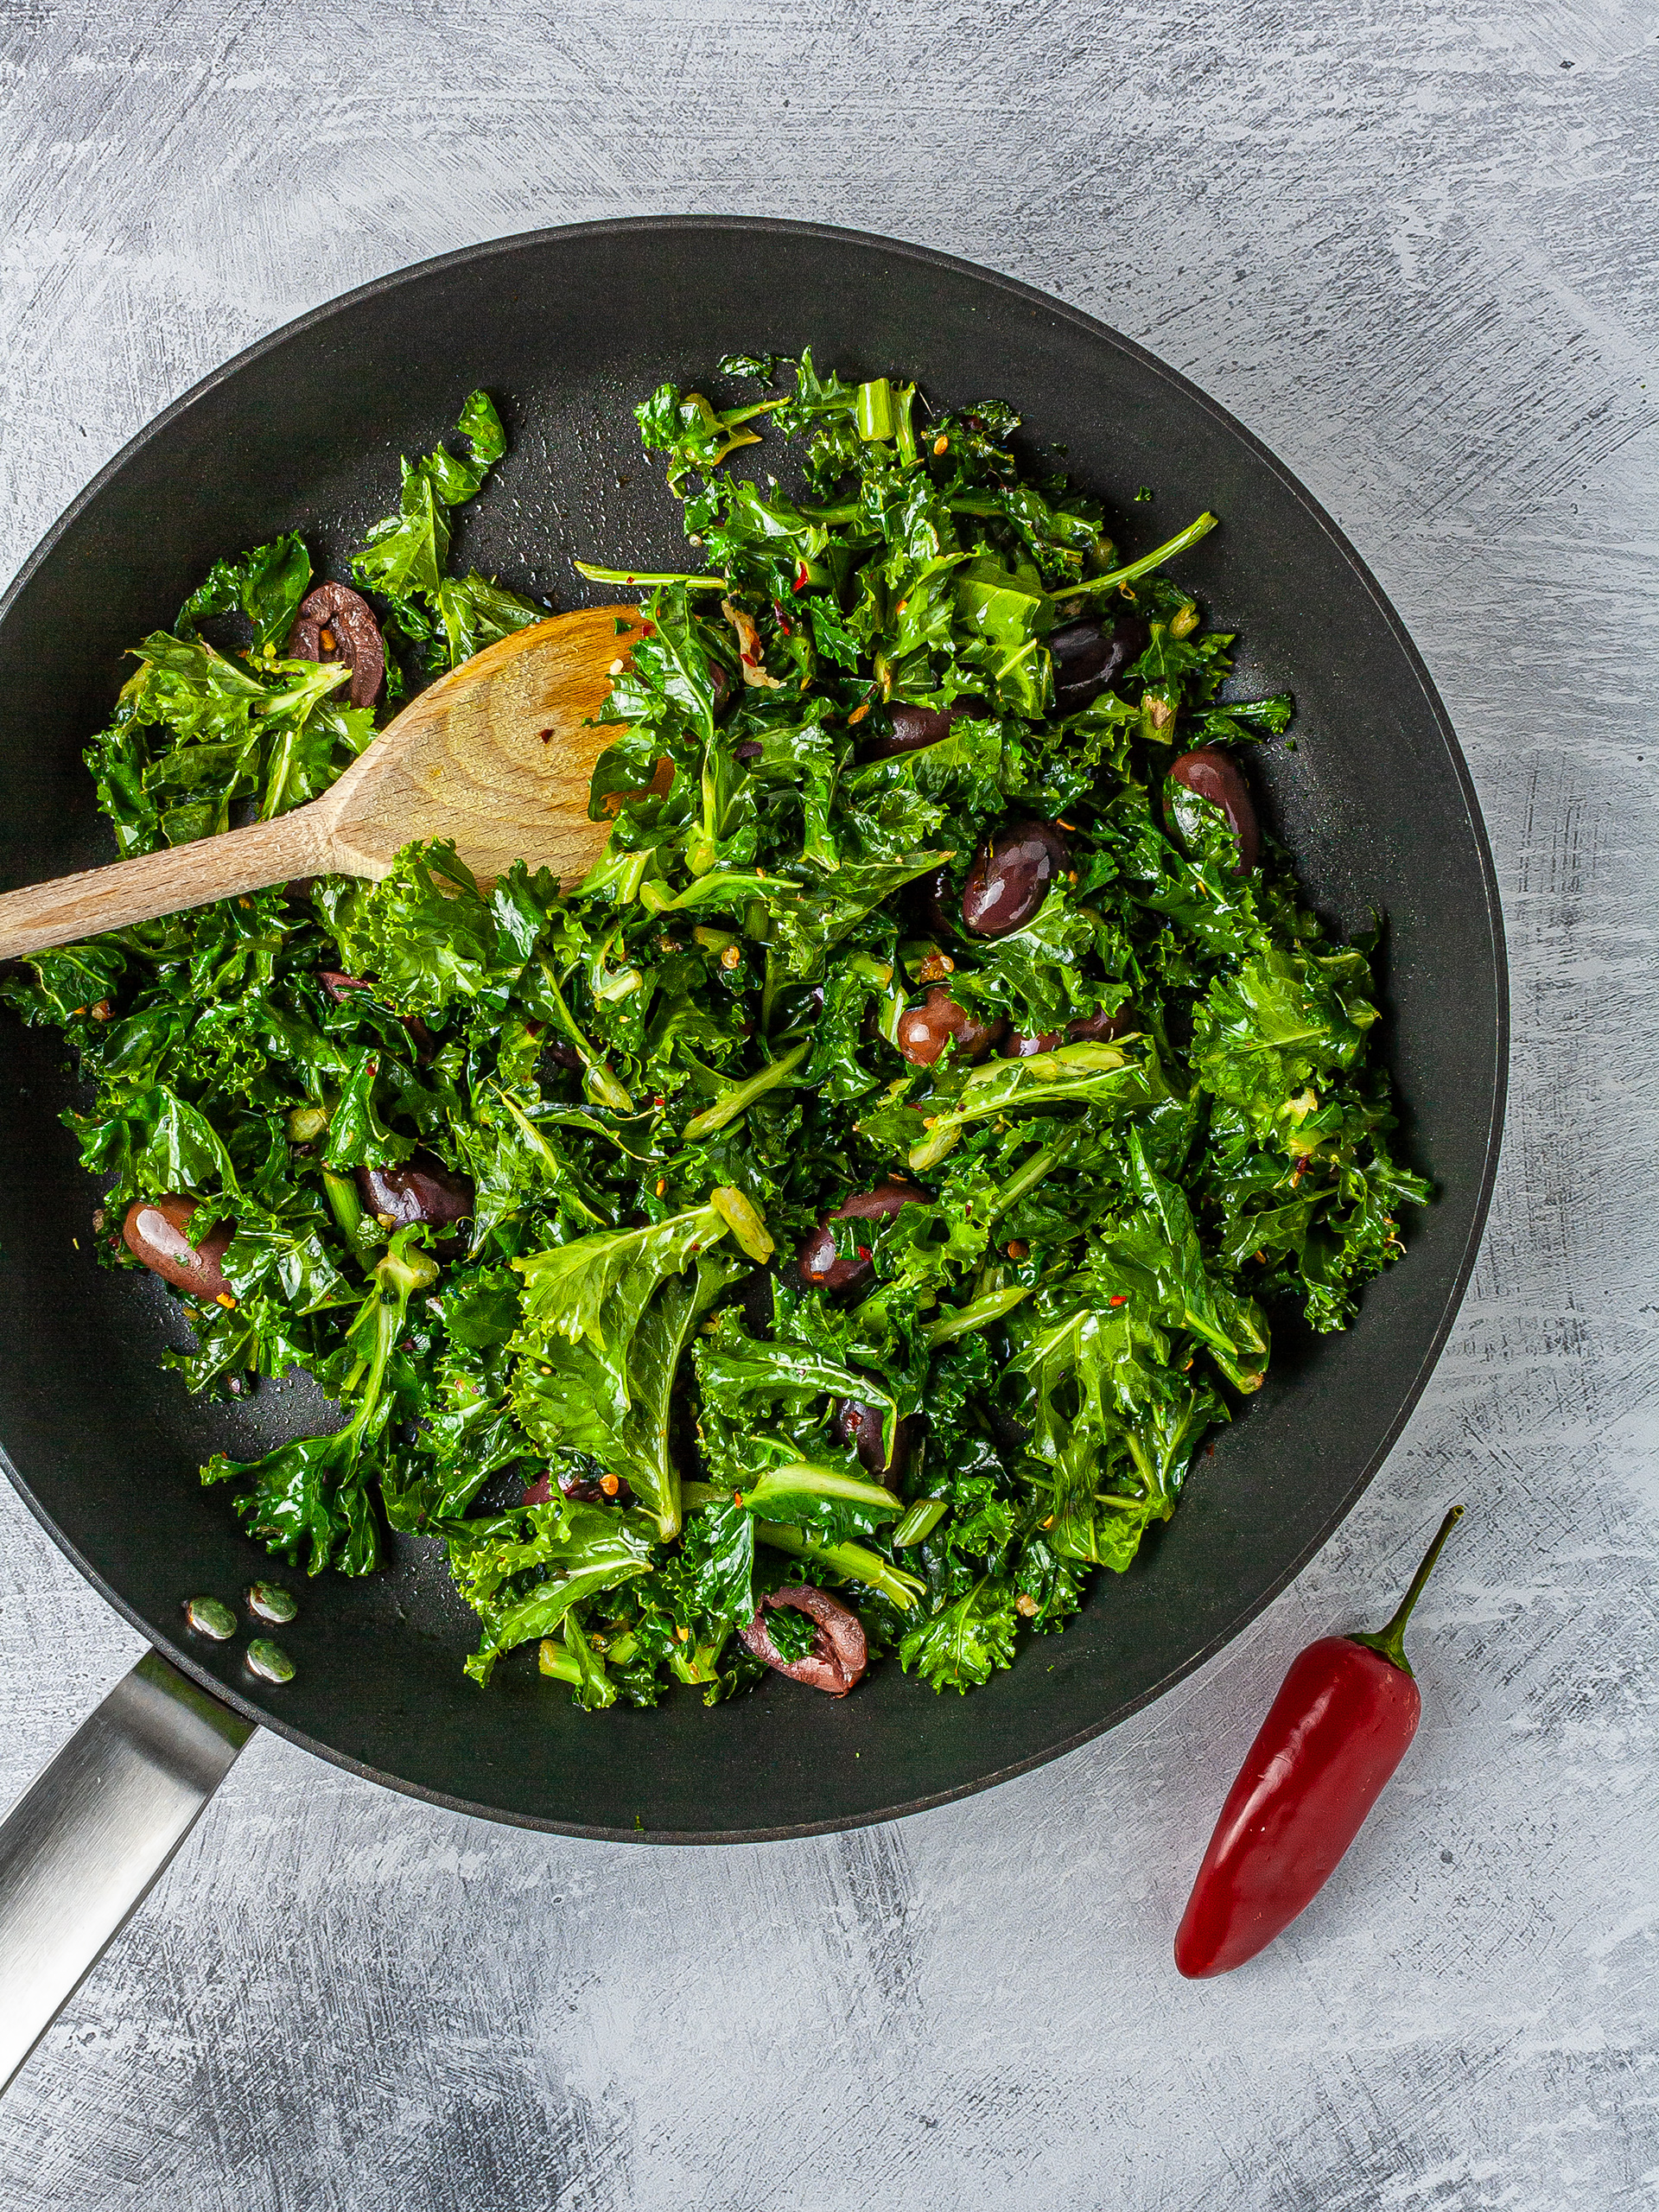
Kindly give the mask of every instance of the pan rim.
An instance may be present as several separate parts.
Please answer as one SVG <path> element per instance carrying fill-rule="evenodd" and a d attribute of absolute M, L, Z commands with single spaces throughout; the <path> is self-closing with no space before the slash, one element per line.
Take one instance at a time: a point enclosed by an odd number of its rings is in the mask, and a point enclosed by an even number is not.
<path fill-rule="evenodd" d="M 1302 509 L 1365 593 L 1416 682 L 1446 753 L 1472 836 L 1491 945 L 1496 1039 L 1483 1168 L 1463 1249 L 1433 1332 L 1385 1434 L 1332 1511 L 1293 1560 L 1198 1649 L 1106 1717 L 985 1775 L 891 1804 L 826 1819 L 777 1825 L 702 1830 L 645 1830 L 569 1821 L 489 1805 L 407 1780 L 328 1745 L 227 1685 L 139 1614 L 60 1531 L 1 1447 L 0 1465 L 41 1527 L 84 1578 L 143 1639 L 204 1690 L 248 1719 L 336 1767 L 419 1801 L 485 1821 L 594 1841 L 696 1845 L 770 1843 L 874 1825 L 980 1794 L 1077 1750 L 1157 1700 L 1223 1650 L 1272 1604 L 1328 1541 L 1384 1464 L 1420 1401 L 1457 1319 L 1481 1249 L 1502 1153 L 1510 1048 L 1509 968 L 1501 895 L 1478 795 L 1456 733 L 1426 663 L 1395 607 L 1338 523 L 1257 435 L 1186 376 L 1097 317 L 1003 272 L 929 246 L 850 227 L 788 219 L 719 214 L 653 214 L 538 227 L 437 254 L 376 276 L 276 327 L 210 371 L 140 429 L 92 477 L 43 534 L 0 596 L 0 626 L 67 532 L 140 452 L 245 367 L 368 302 L 442 271 L 521 253 L 555 241 L 735 232 L 849 244 L 956 274 L 1002 294 L 1012 307 L 1041 312 L 1132 359 L 1238 441 Z"/>

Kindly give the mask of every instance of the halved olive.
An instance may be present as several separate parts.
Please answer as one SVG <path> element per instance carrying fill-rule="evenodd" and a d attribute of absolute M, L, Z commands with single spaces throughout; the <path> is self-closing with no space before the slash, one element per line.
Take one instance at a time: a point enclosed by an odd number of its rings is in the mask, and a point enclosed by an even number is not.
<path fill-rule="evenodd" d="M 878 735 L 861 753 L 861 759 L 872 762 L 925 748 L 939 742 L 950 734 L 953 724 L 959 719 L 982 711 L 979 700 L 957 700 L 944 710 L 909 702 L 894 703 L 887 711 L 888 731 Z"/>
<path fill-rule="evenodd" d="M 999 1046 L 1001 1057 L 1020 1058 L 1057 1050 L 1063 1042 L 1110 1042 L 1133 1027 L 1135 1019 L 1132 1010 L 1125 1007 L 1113 1013 L 1098 1013 L 1069 1020 L 1065 1032 L 1052 1031 L 1034 1035 L 1010 1032 Z"/>
<path fill-rule="evenodd" d="M 343 664 L 351 670 L 348 699 L 353 708 L 372 706 L 379 692 L 385 672 L 385 646 L 381 631 L 367 601 L 345 584 L 330 582 L 315 587 L 301 602 L 284 649 L 289 658 Z"/>
<path fill-rule="evenodd" d="M 844 1695 L 861 1677 L 868 1662 L 866 1632 L 856 1614 L 825 1591 L 812 1586 L 785 1586 L 765 1596 L 752 1621 L 737 1632 L 750 1652 L 785 1676 L 836 1696 Z M 783 1608 L 799 1611 L 815 1622 L 817 1629 L 811 1649 L 799 1659 L 786 1661 L 773 1644 L 766 1627 L 766 1612 Z"/>

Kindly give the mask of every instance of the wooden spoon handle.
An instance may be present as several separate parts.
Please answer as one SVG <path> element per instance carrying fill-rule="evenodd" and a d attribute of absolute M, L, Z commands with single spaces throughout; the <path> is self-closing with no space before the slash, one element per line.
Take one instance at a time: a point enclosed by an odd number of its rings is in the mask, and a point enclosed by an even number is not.
<path fill-rule="evenodd" d="M 0 958 L 17 957 L 295 878 L 340 869 L 342 857 L 335 854 L 329 823 L 308 805 L 276 819 L 0 895 Z M 346 859 L 346 872 L 360 872 Z"/>

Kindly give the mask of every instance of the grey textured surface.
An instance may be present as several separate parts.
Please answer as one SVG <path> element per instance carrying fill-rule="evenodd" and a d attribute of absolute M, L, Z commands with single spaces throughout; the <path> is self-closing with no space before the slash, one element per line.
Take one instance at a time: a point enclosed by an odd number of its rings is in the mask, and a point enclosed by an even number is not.
<path fill-rule="evenodd" d="M 1227 1656 L 1109 1738 L 1001 1791 L 885 1829 L 737 1852 L 641 1853 L 500 1830 L 397 1800 L 261 1738 L 171 1872 L 0 2107 L 0 2205 L 20 2208 L 465 2208 L 465 2212 L 907 2205 L 1537 2212 L 1659 2204 L 1654 1410 L 1654 708 L 1655 11 L 1650 6 L 1370 0 L 1317 18 L 1263 1 L 1138 7 L 621 0 L 602 13 L 518 0 L 461 12 L 430 1 L 317 12 L 239 0 L 9 5 L 3 32 L 0 567 L 9 571 L 92 470 L 162 405 L 245 341 L 351 284 L 434 251 L 548 222 L 671 208 L 806 215 L 936 243 L 1052 289 L 1147 342 L 1242 415 L 1340 517 L 1414 631 L 1461 732 L 1493 837 L 1514 961 L 1515 1075 L 1505 1167 L 1476 1282 L 1434 1382 L 1385 1471 L 1336 1541 Z M 1221 1789 L 1290 1655 L 1312 1635 L 1376 1616 L 1451 1493 L 1471 1510 L 1421 1617 L 1426 1727 L 1359 1847 L 1313 1910 L 1256 1967 L 1217 1985 L 1180 1984 L 1168 1936 Z M 0 1499 L 1 1791 L 15 1793 L 137 1651 L 7 1492 Z"/>

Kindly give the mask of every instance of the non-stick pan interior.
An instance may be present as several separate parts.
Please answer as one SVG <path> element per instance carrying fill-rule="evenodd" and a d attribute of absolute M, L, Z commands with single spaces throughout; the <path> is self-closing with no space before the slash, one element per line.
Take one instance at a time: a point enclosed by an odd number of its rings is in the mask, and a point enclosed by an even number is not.
<path fill-rule="evenodd" d="M 0 1439 L 35 1509 L 132 1620 L 210 1684 L 309 1747 L 401 1787 L 494 1815 L 585 1833 L 713 1840 L 851 1824 L 976 1789 L 1106 1728 L 1239 1630 L 1331 1531 L 1379 1463 L 1427 1376 L 1471 1263 L 1496 1159 L 1505 1052 L 1504 969 L 1491 868 L 1462 760 L 1426 676 L 1387 604 L 1331 522 L 1228 416 L 1137 349 L 1078 314 L 950 260 L 842 232 L 746 222 L 655 220 L 555 232 L 481 248 L 380 283 L 263 343 L 164 416 L 104 474 L 37 555 L 0 616 L 0 883 L 20 885 L 113 857 L 79 755 L 123 679 L 123 648 L 172 616 L 213 558 L 294 526 L 337 574 L 359 528 L 395 502 L 398 454 L 429 449 L 475 384 L 498 397 L 512 442 L 495 482 L 458 523 L 456 556 L 567 607 L 608 594 L 581 585 L 571 557 L 683 565 L 677 510 L 636 436 L 632 405 L 663 379 L 704 385 L 724 352 L 799 352 L 850 373 L 913 372 L 936 404 L 1005 395 L 1022 410 L 1029 435 L 1106 501 L 1121 543 L 1143 550 L 1207 505 L 1224 520 L 1179 572 L 1241 643 L 1239 692 L 1292 687 L 1295 743 L 1264 746 L 1253 773 L 1318 905 L 1352 926 L 1386 915 L 1387 1047 L 1407 1116 L 1406 1151 L 1440 1192 L 1348 1334 L 1282 1344 L 1262 1396 L 1199 1462 L 1179 1513 L 1126 1575 L 1102 1574 L 1081 1617 L 971 1698 L 937 1697 L 888 1663 L 843 1702 L 779 1681 L 712 1711 L 682 1692 L 655 1712 L 584 1716 L 520 1654 L 483 1694 L 460 1673 L 470 1623 L 428 1546 L 402 1541 L 391 1570 L 357 1583 L 328 1575 L 302 1589 L 289 1686 L 258 1685 L 229 1651 L 189 1643 L 179 1607 L 198 1592 L 231 1598 L 269 1563 L 195 1474 L 205 1455 L 327 1421 L 308 1386 L 268 1387 L 257 1404 L 198 1405 L 156 1357 L 183 1332 L 162 1287 L 95 1264 L 92 1189 L 59 1114 L 76 1096 L 58 1040 L 7 1022 L 0 1131 L 16 1195 L 0 1236 Z"/>

